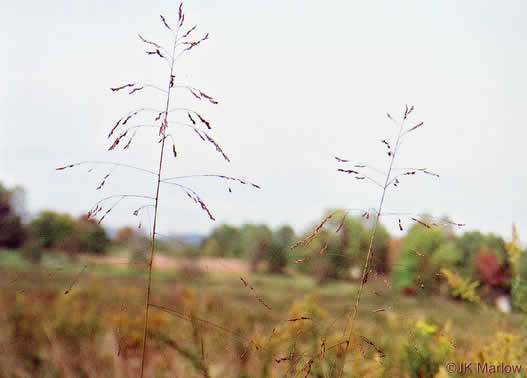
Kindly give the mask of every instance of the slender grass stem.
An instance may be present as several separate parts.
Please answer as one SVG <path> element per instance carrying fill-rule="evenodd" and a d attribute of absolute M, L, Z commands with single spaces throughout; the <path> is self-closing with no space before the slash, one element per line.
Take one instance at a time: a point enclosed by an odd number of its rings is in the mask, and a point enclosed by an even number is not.
<path fill-rule="evenodd" d="M 143 331 L 143 335 L 141 359 L 141 368 L 140 377 L 143 378 L 146 358 L 146 352 L 149 314 L 150 300 L 151 296 L 152 278 L 153 263 L 155 255 L 155 249 L 156 233 L 161 182 L 161 176 L 163 165 L 163 161 L 166 138 L 166 129 L 171 92 L 172 87 L 171 83 L 174 72 L 174 66 L 175 60 L 172 58 L 170 68 L 169 83 L 168 85 L 164 115 L 163 125 L 161 126 L 162 134 L 162 138 L 160 150 L 159 167 L 158 166 L 156 191 L 152 232 L 151 249 L 148 267 L 148 277 L 147 290 L 145 302 L 145 315 Z M 172 54 L 174 57 L 177 41 L 177 34 L 179 30 L 179 25 L 175 35 L 175 37 Z"/>
<path fill-rule="evenodd" d="M 403 131 L 404 119 L 400 124 L 395 146 L 391 155 L 391 158 L 388 170 L 386 176 L 378 208 L 375 223 L 370 238 L 367 255 L 363 266 L 360 284 L 358 289 L 352 314 L 348 318 L 346 325 L 345 332 L 349 327 L 349 332 L 346 341 L 346 345 L 342 363 L 340 369 L 339 377 L 342 378 L 347 355 L 353 334 L 354 321 L 357 315 L 363 289 L 365 284 L 366 278 L 372 257 L 373 257 L 374 242 L 386 194 L 388 188 L 390 184 L 391 175 L 394 162 L 395 161 L 400 144 Z"/>

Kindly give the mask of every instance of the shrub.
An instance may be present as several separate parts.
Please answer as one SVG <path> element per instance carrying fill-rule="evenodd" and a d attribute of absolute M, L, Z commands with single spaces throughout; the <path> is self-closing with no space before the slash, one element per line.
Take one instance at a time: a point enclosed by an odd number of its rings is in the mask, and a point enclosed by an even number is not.
<path fill-rule="evenodd" d="M 494 287 L 502 285 L 504 283 L 506 276 L 502 264 L 499 263 L 493 250 L 486 248 L 479 251 L 475 261 L 476 269 L 478 273 L 480 280 Z"/>
<path fill-rule="evenodd" d="M 452 348 L 447 336 L 449 326 L 448 324 L 441 330 L 434 322 L 421 319 L 415 322 L 413 336 L 406 348 L 407 354 L 408 369 L 412 377 L 432 377 L 439 372 L 440 367 L 444 364 L 451 353 Z"/>
<path fill-rule="evenodd" d="M 289 249 L 278 241 L 274 240 L 272 243 L 268 253 L 265 258 L 268 263 L 268 270 L 273 273 L 283 273 L 284 268 L 287 266 L 288 261 L 287 250 Z"/>
<path fill-rule="evenodd" d="M 470 302 L 479 304 L 481 301 L 475 290 L 479 285 L 479 281 L 471 282 L 468 278 L 464 278 L 458 274 L 447 269 L 443 268 L 441 272 L 446 278 L 452 294 L 455 297 L 459 297 Z"/>
<path fill-rule="evenodd" d="M 519 236 L 515 224 L 513 224 L 512 237 L 512 241 L 506 244 L 506 249 L 508 257 L 512 270 L 512 281 L 511 288 L 512 304 L 514 309 L 527 313 L 527 255 L 524 250 L 521 249 L 520 245 Z"/>
<path fill-rule="evenodd" d="M 289 246 L 293 243 L 295 236 L 294 230 L 290 226 L 286 225 L 273 232 L 271 245 L 269 251 L 265 256 L 265 260 L 268 262 L 268 271 L 275 273 L 283 273 L 283 272 L 289 261 Z"/>
<path fill-rule="evenodd" d="M 474 360 L 490 364 L 499 364 L 504 363 L 512 365 L 521 365 L 527 354 L 527 343 L 525 338 L 519 335 L 503 332 L 498 332 L 494 335 L 492 343 L 486 343 L 481 345 L 480 350 L 474 353 Z"/>
<path fill-rule="evenodd" d="M 91 219 L 84 216 L 75 221 L 69 214 L 62 214 L 52 211 L 42 211 L 36 218 L 31 221 L 30 228 L 32 235 L 39 243 L 42 248 L 57 248 L 67 252 L 73 255 L 82 252 L 104 253 L 110 245 L 110 241 L 104 228 Z"/>
<path fill-rule="evenodd" d="M 432 293 L 437 293 L 440 289 L 440 270 L 445 267 L 454 271 L 461 262 L 463 257 L 461 251 L 451 239 L 450 233 L 438 228 L 427 228 L 418 224 L 409 229 L 407 236 L 402 243 L 399 253 L 396 259 L 396 264 L 392 272 L 395 280 L 395 287 L 402 290 L 405 294 L 413 294 L 417 292 L 417 289 Z"/>
<path fill-rule="evenodd" d="M 483 249 L 491 249 L 500 264 L 506 262 L 505 242 L 502 238 L 493 234 L 484 234 L 478 231 L 465 232 L 465 233 L 455 241 L 457 247 L 461 250 L 462 258 L 459 264 L 460 269 L 463 271 L 463 275 L 468 276 L 473 279 L 478 279 L 478 274 L 475 261 L 479 252 Z"/>
<path fill-rule="evenodd" d="M 52 211 L 47 210 L 45 211 L 41 211 L 39 215 L 30 222 L 30 230 L 37 239 L 42 247 L 47 248 L 54 247 L 58 247 L 60 243 L 73 235 L 75 231 L 75 222 L 69 214 L 62 214 Z"/>

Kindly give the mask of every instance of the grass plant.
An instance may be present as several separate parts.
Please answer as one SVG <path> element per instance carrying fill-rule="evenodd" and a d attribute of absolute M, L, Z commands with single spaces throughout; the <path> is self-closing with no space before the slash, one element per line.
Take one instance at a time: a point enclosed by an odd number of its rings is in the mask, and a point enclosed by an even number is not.
<path fill-rule="evenodd" d="M 172 176 L 163 174 L 168 153 L 177 159 L 176 141 L 171 130 L 177 127 L 189 128 L 205 143 L 211 144 L 226 162 L 230 162 L 229 158 L 220 146 L 211 135 L 212 125 L 202 114 L 193 108 L 179 106 L 174 101 L 176 91 L 181 96 L 184 91 L 199 103 L 206 102 L 213 105 L 219 104 L 217 100 L 200 89 L 187 84 L 178 82 L 177 78 L 183 76 L 177 69 L 177 61 L 209 39 L 208 33 L 196 38 L 197 24 L 187 28 L 182 3 L 178 9 L 177 23 L 172 24 L 162 15 L 160 16 L 162 24 L 169 34 L 169 41 L 165 44 L 147 39 L 139 34 L 139 38 L 145 45 L 147 55 L 163 60 L 167 66 L 166 82 L 164 87 L 158 84 L 133 82 L 110 88 L 114 93 L 127 91 L 129 95 L 150 91 L 160 92 L 164 97 L 158 108 L 140 107 L 131 111 L 119 118 L 108 134 L 110 142 L 109 152 L 121 147 L 125 150 L 129 149 L 139 130 L 146 129 L 153 130 L 159 145 L 159 156 L 157 168 L 153 170 L 118 162 L 102 161 L 84 161 L 56 168 L 60 170 L 82 165 L 100 165 L 112 167 L 112 171 L 104 176 L 96 190 L 102 189 L 115 168 L 130 169 L 152 175 L 154 183 L 154 194 L 116 194 L 108 196 L 98 201 L 88 214 L 89 218 L 99 217 L 99 223 L 122 201 L 128 199 L 139 199 L 149 201 L 132 212 L 136 216 L 146 208 L 152 207 L 154 212 L 153 216 L 150 243 L 150 252 L 147 259 L 148 275 L 144 309 L 145 313 L 143 331 L 140 376 L 145 376 L 150 309 L 155 305 L 151 303 L 152 293 L 152 278 L 153 266 L 156 253 L 156 243 L 161 186 L 165 184 L 174 186 L 180 190 L 203 210 L 211 220 L 215 219 L 208 207 L 197 191 L 187 184 L 188 179 L 213 178 L 224 181 L 231 193 L 230 183 L 237 183 L 260 189 L 259 186 L 245 180 L 229 176 L 216 174 L 203 174 Z M 137 118 L 147 115 L 150 119 L 150 123 L 136 122 Z M 175 345 L 173 340 L 169 345 Z"/>

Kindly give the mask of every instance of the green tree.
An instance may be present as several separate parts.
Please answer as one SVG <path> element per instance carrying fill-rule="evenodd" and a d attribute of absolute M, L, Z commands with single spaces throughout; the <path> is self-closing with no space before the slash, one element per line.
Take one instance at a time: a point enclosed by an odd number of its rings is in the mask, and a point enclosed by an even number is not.
<path fill-rule="evenodd" d="M 27 234 L 22 223 L 21 217 L 17 208 L 17 202 L 20 202 L 23 196 L 23 189 L 19 187 L 15 187 L 14 189 L 7 189 L 0 182 L 0 247 L 13 248 L 19 248 L 24 242 L 26 240 Z"/>
<path fill-rule="evenodd" d="M 273 240 L 270 246 L 268 251 L 264 257 L 268 264 L 268 268 L 269 272 L 274 273 L 283 273 L 286 266 L 288 262 L 288 258 L 286 248 L 277 241 Z"/>
<path fill-rule="evenodd" d="M 392 271 L 395 287 L 398 289 L 415 289 L 419 287 L 433 290 L 438 289 L 437 282 L 438 274 L 441 267 L 441 263 L 452 258 L 450 256 L 456 253 L 451 246 L 443 246 L 446 242 L 445 232 L 438 228 L 427 228 L 419 224 L 416 224 L 409 229 L 406 237 L 403 242 L 394 267 Z"/>
<path fill-rule="evenodd" d="M 432 255 L 430 260 L 432 266 L 435 266 L 437 271 L 442 267 L 452 268 L 458 266 L 462 259 L 462 253 L 460 249 L 456 246 L 455 242 L 451 241 L 446 241 L 439 246 L 439 247 Z"/>
<path fill-rule="evenodd" d="M 302 262 L 298 265 L 301 270 L 307 270 L 316 275 L 320 282 L 335 279 L 348 279 L 351 267 L 361 265 L 366 255 L 372 231 L 371 218 L 369 220 L 362 217 L 346 217 L 346 210 L 333 210 L 326 213 L 326 218 L 331 214 L 333 214 L 318 231 L 316 237 L 304 247 L 294 251 L 296 260 Z M 390 235 L 383 226 L 379 225 L 374 241 L 373 263 L 372 270 L 383 272 L 387 270 L 387 262 L 388 243 L 390 239 Z M 304 235 L 303 239 L 310 238 L 312 232 Z"/>
<path fill-rule="evenodd" d="M 211 253 L 216 256 L 230 256 L 239 257 L 242 252 L 240 229 L 227 224 L 223 224 L 215 228 L 209 237 L 204 240 L 202 244 L 207 251 L 206 254 L 211 255 Z M 213 244 L 212 240 L 216 241 Z M 214 245 L 214 248 L 210 247 Z"/>
<path fill-rule="evenodd" d="M 273 233 L 271 246 L 269 252 L 264 256 L 267 261 L 269 271 L 275 273 L 282 273 L 287 265 L 289 260 L 289 248 L 295 238 L 295 234 L 293 228 L 289 224 L 281 227 Z"/>
<path fill-rule="evenodd" d="M 86 216 L 82 216 L 77 222 L 76 227 L 76 232 L 78 235 L 80 242 L 80 247 L 81 251 L 88 252 L 103 253 L 107 251 L 111 243 L 105 229 L 94 220 L 90 219 Z"/>
<path fill-rule="evenodd" d="M 269 253 L 273 239 L 272 231 L 267 225 L 261 224 L 247 224 L 242 226 L 240 233 L 243 255 L 249 259 L 250 264 L 252 271 L 256 270 L 258 265 L 265 260 L 266 254 Z"/>
<path fill-rule="evenodd" d="M 286 247 L 288 247 L 294 242 L 295 238 L 295 233 L 294 229 L 290 226 L 289 225 L 285 225 L 283 226 L 282 226 L 273 233 L 273 239 L 280 245 Z"/>
<path fill-rule="evenodd" d="M 221 248 L 217 240 L 217 239 L 208 237 L 204 242 L 202 247 L 201 248 L 202 254 L 206 256 L 220 256 L 221 254 Z"/>
<path fill-rule="evenodd" d="M 32 233 L 36 238 L 41 246 L 45 248 L 58 247 L 60 243 L 74 235 L 76 226 L 75 222 L 69 214 L 62 214 L 49 210 L 45 210 L 40 212 L 38 216 L 31 221 L 30 225 L 30 229 Z"/>
<path fill-rule="evenodd" d="M 456 246 L 461 250 L 462 258 L 458 265 L 464 276 L 469 276 L 473 279 L 478 279 L 478 275 L 476 269 L 476 259 L 479 252 L 484 249 L 491 249 L 496 256 L 499 263 L 507 263 L 507 255 L 505 247 L 505 242 L 503 238 L 494 234 L 484 234 L 478 231 L 469 231 L 471 232 L 466 232 L 456 240 Z"/>

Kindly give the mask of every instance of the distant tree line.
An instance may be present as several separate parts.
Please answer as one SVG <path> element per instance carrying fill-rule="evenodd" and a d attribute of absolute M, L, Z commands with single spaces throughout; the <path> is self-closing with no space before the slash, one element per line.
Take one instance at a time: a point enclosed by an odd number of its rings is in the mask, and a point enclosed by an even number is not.
<path fill-rule="evenodd" d="M 513 233 L 513 241 L 508 243 L 500 236 L 491 233 L 485 234 L 478 231 L 469 231 L 457 236 L 450 228 L 428 228 L 416 223 L 400 241 L 400 246 L 397 250 L 392 267 L 392 276 L 396 288 L 407 294 L 438 294 L 444 292 L 448 289 L 442 269 L 454 272 L 465 280 L 477 283 L 478 291 L 482 297 L 492 300 L 500 295 L 510 295 L 516 308 L 527 307 L 527 253 L 520 247 L 515 227 Z"/>
<path fill-rule="evenodd" d="M 485 234 L 478 231 L 470 231 L 457 235 L 451 227 L 429 227 L 416 222 L 401 238 L 393 239 L 383 225 L 379 224 L 375 237 L 373 258 L 366 277 L 380 278 L 404 294 L 411 295 L 449 294 L 449 288 L 442 268 L 454 272 L 468 281 L 477 283 L 480 295 L 490 301 L 501 295 L 510 295 L 516 308 L 522 306 L 527 309 L 527 254 L 519 245 L 518 240 L 508 243 L 500 236 L 491 233 Z M 281 273 L 293 270 L 303 272 L 317 278 L 322 283 L 332 280 L 360 280 L 375 217 L 349 217 L 344 210 L 333 210 L 325 214 L 323 227 L 313 226 L 310 231 L 298 236 L 290 226 L 284 226 L 274 231 L 265 225 L 246 224 L 239 228 L 225 224 L 215 228 L 192 253 L 201 255 L 242 258 L 248 260 L 253 270 L 260 268 L 270 272 Z M 429 217 L 425 215 L 421 218 L 426 221 Z M 296 244 L 297 248 L 290 248 Z"/>
<path fill-rule="evenodd" d="M 295 237 L 295 233 L 292 227 L 287 225 L 281 227 L 273 231 L 267 225 L 261 224 L 246 224 L 239 228 L 225 224 L 215 228 L 210 235 L 203 240 L 199 249 L 201 255 L 209 256 L 232 257 L 244 258 L 248 260 L 252 269 L 256 270 L 260 267 L 265 264 L 268 271 L 276 273 L 282 273 L 290 260 L 289 246 L 294 242 Z"/>
<path fill-rule="evenodd" d="M 210 235 L 204 239 L 199 247 L 194 252 L 202 255 L 228 257 L 238 257 L 248 260 L 253 270 L 262 269 L 276 273 L 286 273 L 286 268 L 293 269 L 315 275 L 320 282 L 350 278 L 350 269 L 355 265 L 359 265 L 368 246 L 372 221 L 359 217 L 344 217 L 345 212 L 341 210 L 331 211 L 332 216 L 308 243 L 303 243 L 297 248 L 292 248 L 297 240 L 310 238 L 311 232 L 298 236 L 290 225 L 285 225 L 273 230 L 266 225 L 260 224 L 246 224 L 238 228 L 232 225 L 224 224 L 214 228 Z M 375 260 L 375 269 L 380 272 L 388 271 L 387 256 L 390 235 L 381 224 L 374 240 L 376 249 Z"/>
<path fill-rule="evenodd" d="M 521 247 L 515 230 L 512 242 L 507 243 L 498 235 L 471 231 L 458 235 L 449 227 L 428 227 L 415 222 L 401 238 L 393 239 L 380 222 L 375 235 L 372 260 L 365 279 L 371 274 L 384 280 L 406 295 L 449 293 L 443 269 L 478 285 L 478 292 L 485 298 L 491 299 L 503 294 L 511 295 L 515 307 L 527 309 L 527 254 Z M 157 240 L 156 249 L 178 256 L 214 256 L 246 259 L 253 271 L 264 271 L 281 274 L 296 271 L 311 275 L 321 283 L 333 280 L 360 280 L 375 218 L 367 216 L 347 216 L 346 211 L 337 209 L 325 213 L 322 224 L 314 224 L 310 231 L 298 236 L 290 225 L 285 225 L 273 230 L 265 224 L 245 224 L 240 227 L 224 224 L 217 226 L 198 246 L 186 243 L 176 238 Z M 23 188 L 8 189 L 0 183 L 0 248 L 20 249 L 33 260 L 38 261 L 44 251 L 62 251 L 74 256 L 80 252 L 103 254 L 112 246 L 129 249 L 132 262 L 145 262 L 149 242 L 147 237 L 133 227 L 120 228 L 112 242 L 104 228 L 86 216 L 75 218 L 70 215 L 46 210 L 27 222 L 23 222 Z"/>
<path fill-rule="evenodd" d="M 0 182 L 0 248 L 22 248 L 24 252 L 28 253 L 30 258 L 38 261 L 45 250 L 60 250 L 73 255 L 81 252 L 100 253 L 105 253 L 110 245 L 110 240 L 104 228 L 86 216 L 75 218 L 68 214 L 63 214 L 49 210 L 42 211 L 35 217 L 25 224 L 22 220 L 23 206 L 23 190 L 19 187 L 12 189 L 7 189 Z"/>

